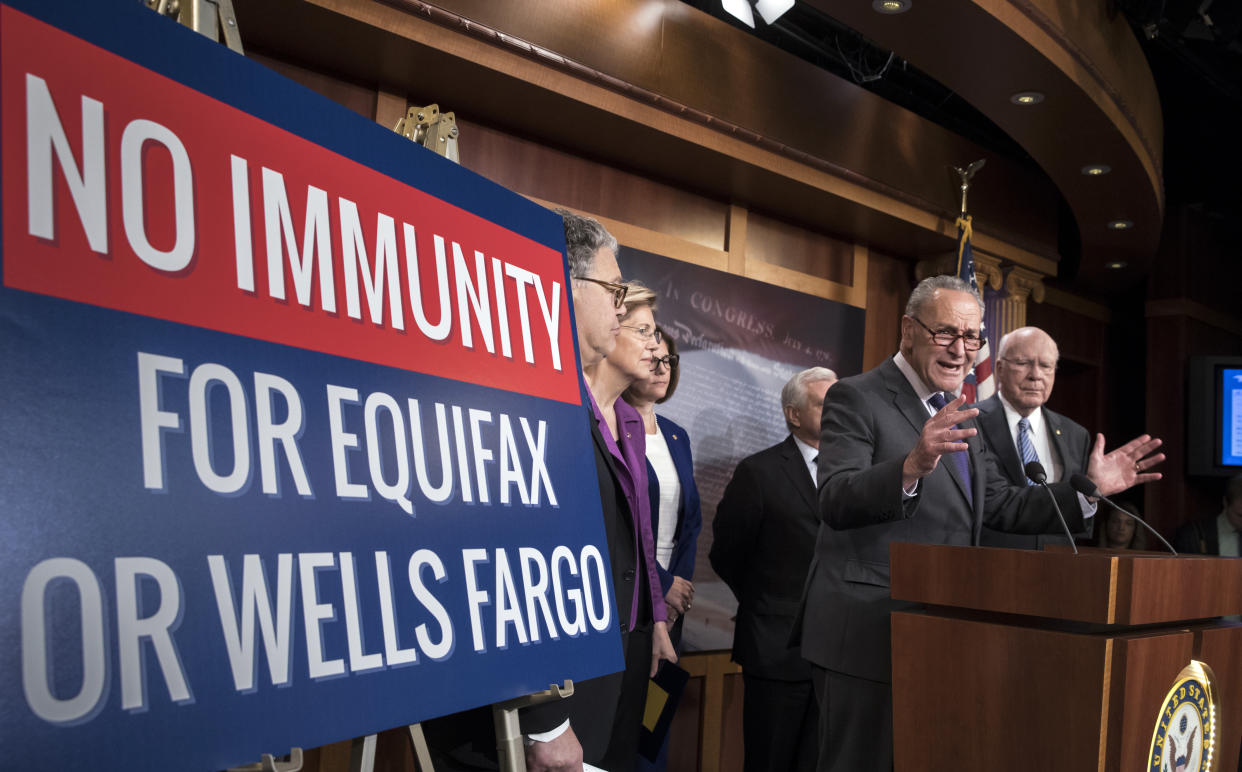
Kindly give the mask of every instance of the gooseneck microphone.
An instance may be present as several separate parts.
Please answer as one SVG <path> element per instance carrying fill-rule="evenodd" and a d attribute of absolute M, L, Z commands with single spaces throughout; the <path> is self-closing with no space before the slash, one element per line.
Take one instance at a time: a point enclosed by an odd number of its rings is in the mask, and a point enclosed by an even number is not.
<path fill-rule="evenodd" d="M 1089 497 L 1099 498 L 1118 510 L 1124 513 L 1140 524 L 1155 536 L 1174 556 L 1178 554 L 1169 542 L 1142 518 L 1128 511 L 1102 494 L 1094 482 L 1084 475 L 1075 473 L 1070 479 L 1070 484 L 1077 492 Z"/>
<path fill-rule="evenodd" d="M 1047 485 L 1047 475 L 1041 463 L 1037 461 L 1029 461 L 1024 468 L 1024 472 L 1030 480 L 1043 488 L 1048 494 L 1052 502 L 1054 509 L 1066 535 L 1074 555 L 1078 555 L 1078 551 L 1070 530 L 1057 501 L 1055 495 Z"/>

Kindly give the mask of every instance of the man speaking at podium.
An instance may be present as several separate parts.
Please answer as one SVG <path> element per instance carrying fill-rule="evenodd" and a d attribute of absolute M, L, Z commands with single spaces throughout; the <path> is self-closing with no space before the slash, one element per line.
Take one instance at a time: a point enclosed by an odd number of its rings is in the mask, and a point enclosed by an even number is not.
<path fill-rule="evenodd" d="M 938 276 L 921 281 L 912 293 L 901 321 L 900 352 L 869 372 L 842 380 L 830 391 L 823 411 L 819 464 L 820 529 L 802 603 L 801 653 L 811 664 L 821 713 L 819 770 L 891 770 L 893 761 L 889 614 L 915 605 L 893 601 L 889 592 L 889 543 L 896 542 L 960 545 L 977 544 L 983 523 L 996 530 L 1033 533 L 1062 531 L 1051 500 L 1057 500 L 1071 530 L 1079 530 L 1095 507 L 1063 481 L 1045 489 L 1009 485 L 998 471 L 996 456 L 976 434 L 974 409 L 963 409 L 962 385 L 981 345 L 982 303 L 966 283 L 956 277 Z M 1161 442 L 1144 435 L 1106 455 L 1100 435 L 1089 457 L 1088 475 L 1106 496 L 1161 476 L 1146 470 L 1163 461 L 1163 455 L 1148 456 Z"/>

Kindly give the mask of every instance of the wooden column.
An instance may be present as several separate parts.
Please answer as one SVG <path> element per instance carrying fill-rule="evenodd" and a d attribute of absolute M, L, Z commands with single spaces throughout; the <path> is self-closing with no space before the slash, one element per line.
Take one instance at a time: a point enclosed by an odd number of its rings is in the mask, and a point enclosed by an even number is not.
<path fill-rule="evenodd" d="M 998 335 L 1002 335 L 1027 325 L 1027 306 L 1028 298 L 1042 303 L 1045 295 L 1042 275 L 1025 268 L 1014 266 L 1005 270 L 1004 291 L 998 302 L 998 313 L 993 322 L 998 328 Z"/>

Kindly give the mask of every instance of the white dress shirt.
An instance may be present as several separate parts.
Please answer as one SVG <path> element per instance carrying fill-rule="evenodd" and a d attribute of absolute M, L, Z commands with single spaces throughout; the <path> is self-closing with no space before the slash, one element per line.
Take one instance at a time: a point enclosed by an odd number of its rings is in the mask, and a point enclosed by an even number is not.
<path fill-rule="evenodd" d="M 1226 513 L 1222 511 L 1216 521 L 1217 525 L 1219 555 L 1237 557 L 1239 556 L 1239 533 L 1230 522 Z"/>
<path fill-rule="evenodd" d="M 817 467 L 818 449 L 811 446 L 796 436 L 791 435 L 803 457 L 812 481 L 814 487 L 817 483 Z"/>
<path fill-rule="evenodd" d="M 656 474 L 659 492 L 658 531 L 655 535 L 656 560 L 660 567 L 667 571 L 671 561 L 671 557 L 677 543 L 678 529 L 678 511 L 680 506 L 681 492 L 680 480 L 666 440 L 660 428 L 653 434 L 647 434 L 646 457 Z"/>
<path fill-rule="evenodd" d="M 1058 482 L 1064 478 L 1064 465 L 1058 453 L 1051 444 L 1047 423 L 1044 419 L 1042 407 L 1037 407 L 1026 417 L 1030 426 L 1030 437 L 1036 453 L 1047 475 L 1047 483 Z M 1011 437 L 1017 450 L 1019 459 L 1022 459 L 1021 446 L 1018 440 L 1018 425 L 1022 416 L 1006 399 L 1003 395 L 998 395 L 1003 408 Z"/>

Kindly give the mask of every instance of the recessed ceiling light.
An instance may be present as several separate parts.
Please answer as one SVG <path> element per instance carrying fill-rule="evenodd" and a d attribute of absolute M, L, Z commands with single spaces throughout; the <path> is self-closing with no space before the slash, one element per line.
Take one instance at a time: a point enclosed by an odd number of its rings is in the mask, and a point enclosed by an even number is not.
<path fill-rule="evenodd" d="M 1045 96 L 1043 93 L 1035 91 L 1024 91 L 1013 94 L 1010 98 L 1010 101 L 1015 104 L 1023 106 L 1035 105 L 1044 101 Z"/>
<path fill-rule="evenodd" d="M 892 15 L 907 12 L 912 6 L 912 0 L 873 0 L 872 5 L 873 9 L 879 13 Z"/>
<path fill-rule="evenodd" d="M 1107 174 L 1111 171 L 1111 167 L 1105 164 L 1093 164 L 1082 167 L 1081 172 L 1083 175 L 1090 176 L 1102 176 Z"/>
<path fill-rule="evenodd" d="M 1132 221 L 1121 219 L 1116 219 L 1108 223 L 1107 227 L 1112 230 L 1126 230 L 1132 228 L 1134 224 Z"/>
<path fill-rule="evenodd" d="M 722 6 L 724 10 L 751 28 L 755 27 L 753 12 L 752 8 L 748 0 L 722 0 Z"/>
<path fill-rule="evenodd" d="M 1114 270 L 1119 270 L 1124 269 L 1128 264 L 1124 261 L 1113 261 L 1106 264 L 1106 268 Z"/>

